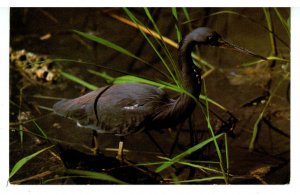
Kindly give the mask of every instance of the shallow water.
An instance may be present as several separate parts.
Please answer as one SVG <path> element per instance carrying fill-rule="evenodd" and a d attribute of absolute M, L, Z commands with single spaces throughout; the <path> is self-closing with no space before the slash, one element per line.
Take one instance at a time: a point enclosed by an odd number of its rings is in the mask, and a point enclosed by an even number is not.
<path fill-rule="evenodd" d="M 278 61 L 272 69 L 267 68 L 268 64 L 258 65 L 254 68 L 242 68 L 237 66 L 256 59 L 225 50 L 201 47 L 200 52 L 203 58 L 216 66 L 216 70 L 205 78 L 205 82 L 208 96 L 228 109 L 239 120 L 234 130 L 235 137 L 229 137 L 230 183 L 263 183 L 251 174 L 253 170 L 266 167 L 271 167 L 262 177 L 264 182 L 271 184 L 284 184 L 289 182 L 290 176 L 290 123 L 289 80 L 284 81 L 266 109 L 255 145 L 254 151 L 250 152 L 248 147 L 252 134 L 253 127 L 265 104 L 254 105 L 249 106 L 249 102 L 264 95 L 269 90 L 273 91 L 285 72 L 282 68 L 285 64 Z M 71 9 L 11 8 L 11 35 L 10 46 L 15 50 L 23 49 L 39 54 L 45 54 L 53 58 L 78 60 L 95 63 L 115 69 L 149 78 L 165 79 L 156 72 L 142 63 L 119 53 L 111 49 L 86 40 L 71 32 L 72 28 L 85 32 L 90 32 L 120 45 L 163 70 L 162 64 L 138 31 L 110 17 L 108 13 L 123 15 L 122 9 L 112 9 L 108 8 L 96 9 Z M 37 98 L 31 96 L 40 95 L 46 97 L 73 98 L 88 92 L 85 88 L 66 79 L 62 79 L 50 86 L 44 86 L 28 84 L 15 68 L 11 66 L 10 73 L 10 100 L 16 104 L 10 103 L 10 169 L 20 159 L 50 145 L 41 138 L 31 135 L 28 131 L 40 134 L 38 127 L 31 122 L 24 124 L 23 143 L 21 143 L 17 116 L 21 112 L 29 111 L 33 117 L 37 118 L 36 122 L 45 132 L 52 142 L 60 145 L 51 152 L 45 152 L 35 158 L 23 167 L 10 181 L 31 184 L 39 184 L 48 179 L 62 176 L 67 163 L 72 168 L 80 168 L 93 169 L 91 165 L 85 161 L 89 151 L 85 146 L 91 146 L 92 138 L 92 132 L 87 129 L 77 127 L 73 121 L 55 115 L 39 106 L 51 108 L 57 100 Z M 248 8 L 232 9 L 234 11 L 252 18 L 257 24 L 236 15 L 225 14 L 217 16 L 203 17 L 222 9 L 213 8 L 209 9 L 199 8 L 189 9 L 191 17 L 195 19 L 193 26 L 208 26 L 215 29 L 226 39 L 264 56 L 268 56 L 271 50 L 268 33 L 258 25 L 265 25 L 265 18 L 261 9 Z M 135 163 L 159 161 L 158 156 L 164 156 L 144 132 L 127 137 L 125 141 L 126 158 Z M 98 86 L 107 85 L 104 80 L 87 72 L 87 69 L 106 71 L 109 75 L 118 76 L 123 74 L 116 72 L 102 69 L 98 67 L 69 62 L 59 62 L 62 69 Z M 166 36 L 176 40 L 174 25 L 170 9 L 158 8 L 151 11 L 162 33 Z M 192 121 L 199 142 L 211 136 L 201 110 L 197 108 L 193 114 Z M 117 148 L 119 139 L 111 135 L 99 135 L 98 139 L 105 159 L 114 163 L 111 157 L 115 157 L 116 153 L 108 150 L 111 148 Z M 137 180 L 127 182 L 132 183 L 161 183 L 162 178 L 170 177 L 170 172 L 165 171 L 159 176 L 152 177 L 153 167 L 148 167 L 146 172 L 135 169 Z M 174 130 L 150 131 L 158 144 L 167 153 L 171 149 L 175 134 Z M 190 137 L 188 124 L 186 123 L 175 127 L 181 131 L 175 155 L 189 147 Z M 289 44 L 289 40 L 276 15 L 272 13 L 276 35 Z M 216 160 L 214 146 L 212 145 L 197 156 L 202 160 Z M 82 161 L 62 160 L 59 155 L 63 156 L 66 149 L 80 153 L 75 155 L 82 156 Z M 289 49 L 277 40 L 278 54 L 289 60 Z M 115 177 L 124 179 L 134 177 L 121 169 L 112 173 Z M 227 113 L 211 105 L 212 110 L 225 121 L 230 117 Z M 142 21 L 151 26 L 142 9 L 135 9 L 134 12 Z M 178 179 L 186 179 L 191 170 L 182 168 L 178 175 Z M 72 181 L 55 180 L 54 183 L 92 183 L 95 181 Z M 212 124 L 217 130 L 220 122 L 212 113 Z M 285 17 L 289 17 L 290 9 L 280 9 Z M 197 171 L 194 177 L 199 178 L 206 176 L 203 172 Z M 187 24 L 183 24 L 179 26 L 185 32 L 189 32 Z M 22 104 L 20 109 L 20 92 L 22 88 Z M 50 33 L 50 37 L 45 40 L 40 38 Z M 45 172 L 45 176 L 29 178 Z M 172 47 L 171 52 L 176 57 L 176 50 Z M 208 183 L 222 183 L 223 181 L 212 181 Z M 184 21 L 182 13 L 179 18 Z"/>

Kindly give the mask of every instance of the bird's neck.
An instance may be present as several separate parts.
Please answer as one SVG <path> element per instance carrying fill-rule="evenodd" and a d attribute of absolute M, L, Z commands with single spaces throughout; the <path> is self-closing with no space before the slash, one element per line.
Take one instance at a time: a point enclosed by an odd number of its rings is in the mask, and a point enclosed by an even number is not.
<path fill-rule="evenodd" d="M 195 74 L 194 70 L 195 66 L 192 60 L 191 53 L 196 43 L 188 41 L 184 41 L 180 44 L 179 51 L 179 61 L 178 65 L 181 70 L 182 74 L 182 78 L 183 86 L 188 92 L 196 98 L 200 95 L 201 87 L 200 78 L 201 74 L 200 70 L 197 69 Z M 184 93 L 182 93 L 177 99 L 166 105 L 168 107 L 162 107 L 158 114 L 152 119 L 158 123 L 160 128 L 162 124 L 167 127 L 177 124 L 184 121 L 187 117 L 191 115 L 195 107 L 195 103 L 194 99 L 190 96 Z M 199 74 L 197 79 L 196 74 Z M 185 40 L 191 40 L 190 38 Z"/>
<path fill-rule="evenodd" d="M 185 40 L 180 44 L 179 51 L 179 55 L 178 64 L 180 69 L 181 67 L 182 77 L 182 83 L 184 88 L 192 95 L 197 99 L 199 97 L 201 89 L 201 70 L 197 68 L 196 67 L 193 62 L 191 54 L 193 49 L 195 45 L 195 42 L 189 41 L 185 41 Z M 182 93 L 176 100 L 174 106 L 173 104 L 172 113 L 177 113 L 173 115 L 180 115 L 182 116 L 177 116 L 174 118 L 181 118 L 181 121 L 182 120 L 186 119 L 184 117 L 190 116 L 193 111 L 195 107 L 195 103 L 194 99 L 190 96 L 184 93 Z M 185 39 L 188 40 L 190 39 Z"/>
<path fill-rule="evenodd" d="M 191 54 L 193 49 L 195 46 L 195 42 L 191 41 L 187 39 L 181 42 L 179 49 L 179 57 L 178 62 L 179 68 L 181 68 L 183 86 L 188 92 L 197 98 L 200 94 L 201 86 L 201 70 L 194 65 Z"/>

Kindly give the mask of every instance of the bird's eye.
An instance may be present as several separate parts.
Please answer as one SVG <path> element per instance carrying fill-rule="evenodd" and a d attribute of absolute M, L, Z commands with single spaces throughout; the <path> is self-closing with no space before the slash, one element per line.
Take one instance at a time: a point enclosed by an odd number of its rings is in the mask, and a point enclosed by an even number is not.
<path fill-rule="evenodd" d="M 208 36 L 208 41 L 211 41 L 214 37 L 215 36 L 212 35 Z"/>
<path fill-rule="evenodd" d="M 217 34 L 213 34 L 207 37 L 207 41 L 209 45 L 218 46 L 219 42 L 219 40 L 220 36 Z"/>

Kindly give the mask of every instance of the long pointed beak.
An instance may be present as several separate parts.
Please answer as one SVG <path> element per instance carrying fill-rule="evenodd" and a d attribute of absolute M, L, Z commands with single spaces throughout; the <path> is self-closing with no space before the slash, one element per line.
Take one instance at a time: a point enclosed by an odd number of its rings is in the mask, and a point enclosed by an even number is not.
<path fill-rule="evenodd" d="M 222 39 L 220 40 L 219 41 L 219 45 L 220 43 L 219 47 L 222 48 L 227 48 L 232 49 L 238 52 L 242 53 L 258 58 L 265 60 L 269 60 L 268 59 L 264 57 L 254 53 L 246 49 L 233 44 L 226 41 Z"/>

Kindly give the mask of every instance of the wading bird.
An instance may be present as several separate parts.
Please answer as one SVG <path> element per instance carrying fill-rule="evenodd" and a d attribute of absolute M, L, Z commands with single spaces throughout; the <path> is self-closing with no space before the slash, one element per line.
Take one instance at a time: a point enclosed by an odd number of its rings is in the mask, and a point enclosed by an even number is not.
<path fill-rule="evenodd" d="M 150 85 L 138 83 L 116 84 L 109 86 L 105 86 L 80 97 L 73 99 L 67 99 L 57 102 L 53 107 L 55 112 L 59 115 L 70 118 L 76 121 L 78 126 L 89 128 L 98 133 L 110 133 L 122 137 L 140 131 L 152 129 L 159 129 L 169 127 L 173 127 L 182 122 L 191 115 L 195 107 L 195 102 L 192 97 L 183 93 L 176 99 L 171 98 L 161 89 Z M 189 33 L 182 41 L 179 48 L 179 58 L 178 65 L 182 75 L 183 87 L 192 95 L 198 99 L 201 89 L 201 70 L 194 65 L 191 55 L 193 48 L 197 44 L 233 49 L 237 51 L 263 59 L 265 58 L 249 51 L 229 43 L 221 38 L 219 34 L 207 27 L 200 27 Z M 118 158 L 121 159 L 123 151 L 123 140 L 119 144 Z"/>

